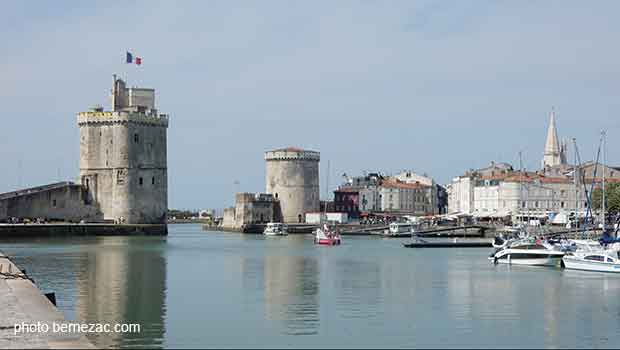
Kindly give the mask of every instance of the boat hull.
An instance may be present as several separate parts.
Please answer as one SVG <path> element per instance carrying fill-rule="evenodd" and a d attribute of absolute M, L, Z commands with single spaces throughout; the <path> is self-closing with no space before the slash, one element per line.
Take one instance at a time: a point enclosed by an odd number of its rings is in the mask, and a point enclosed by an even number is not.
<path fill-rule="evenodd" d="M 286 232 L 264 232 L 263 234 L 266 236 L 286 236 L 289 234 Z"/>
<path fill-rule="evenodd" d="M 340 243 L 341 243 L 339 239 L 315 239 L 315 243 L 321 245 L 340 245 Z"/>
<path fill-rule="evenodd" d="M 595 261 L 586 261 L 567 256 L 562 259 L 565 268 L 568 269 L 587 271 L 602 272 L 616 273 L 620 273 L 620 264 L 616 263 L 610 263 Z"/>
<path fill-rule="evenodd" d="M 516 265 L 539 266 L 558 266 L 564 255 L 563 253 L 559 252 L 546 251 L 536 252 L 525 250 L 512 250 L 508 249 L 508 250 L 496 253 L 494 256 L 489 258 L 495 262 L 493 263 Z"/>

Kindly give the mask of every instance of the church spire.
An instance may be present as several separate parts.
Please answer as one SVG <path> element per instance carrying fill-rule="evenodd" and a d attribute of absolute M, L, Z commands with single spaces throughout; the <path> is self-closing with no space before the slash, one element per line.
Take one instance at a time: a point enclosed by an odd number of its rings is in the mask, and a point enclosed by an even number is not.
<path fill-rule="evenodd" d="M 547 137 L 545 145 L 543 160 L 543 168 L 563 164 L 562 150 L 560 149 L 560 145 L 558 139 L 555 118 L 555 112 L 553 108 L 550 114 L 550 121 L 547 133 Z"/>

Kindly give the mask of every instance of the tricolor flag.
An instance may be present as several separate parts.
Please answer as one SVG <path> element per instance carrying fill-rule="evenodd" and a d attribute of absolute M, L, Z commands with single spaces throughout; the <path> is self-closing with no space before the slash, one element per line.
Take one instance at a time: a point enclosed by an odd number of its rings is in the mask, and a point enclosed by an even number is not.
<path fill-rule="evenodd" d="M 135 62 L 136 65 L 141 65 L 142 61 L 142 58 L 136 56 L 134 61 L 134 59 L 132 53 L 128 52 L 126 52 L 126 63 L 131 63 Z"/>

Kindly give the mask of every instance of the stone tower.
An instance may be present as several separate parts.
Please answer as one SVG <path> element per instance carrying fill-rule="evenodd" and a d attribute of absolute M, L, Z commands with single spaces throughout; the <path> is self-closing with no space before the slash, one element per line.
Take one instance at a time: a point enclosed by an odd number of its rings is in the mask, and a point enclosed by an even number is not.
<path fill-rule="evenodd" d="M 549 124 L 542 163 L 542 168 L 552 167 L 564 164 L 566 164 L 565 145 L 560 146 L 557 133 L 555 118 L 555 114 L 552 109 L 550 116 L 550 124 Z"/>
<path fill-rule="evenodd" d="M 80 132 L 80 182 L 88 191 L 89 200 L 98 206 L 106 220 L 136 224 L 158 224 L 166 222 L 167 202 L 167 137 L 168 115 L 158 114 L 154 104 L 155 91 L 151 89 L 135 88 L 126 88 L 124 81 L 114 76 L 112 92 L 112 111 L 105 111 L 100 107 L 95 107 L 91 111 L 78 113 L 77 119 Z"/>
<path fill-rule="evenodd" d="M 305 214 L 309 212 L 319 212 L 319 169 L 320 153 L 318 152 L 289 147 L 266 152 L 265 156 L 266 164 L 266 192 L 272 194 L 279 202 L 283 221 L 287 223 L 294 223 L 305 222 Z"/>

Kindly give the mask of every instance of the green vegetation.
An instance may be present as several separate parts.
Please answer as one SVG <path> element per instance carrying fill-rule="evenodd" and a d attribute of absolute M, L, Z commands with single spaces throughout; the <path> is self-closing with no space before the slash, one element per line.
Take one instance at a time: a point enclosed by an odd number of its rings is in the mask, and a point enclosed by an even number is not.
<path fill-rule="evenodd" d="M 605 197 L 606 195 L 606 209 L 608 213 L 620 213 L 620 183 L 607 183 L 606 186 Z M 601 209 L 602 199 L 602 188 L 596 188 L 592 194 L 592 205 L 595 210 Z"/>
<path fill-rule="evenodd" d="M 198 217 L 199 214 L 198 211 L 185 210 L 169 209 L 168 212 L 168 218 L 176 218 L 177 220 L 184 219 L 190 219 L 193 217 Z"/>

